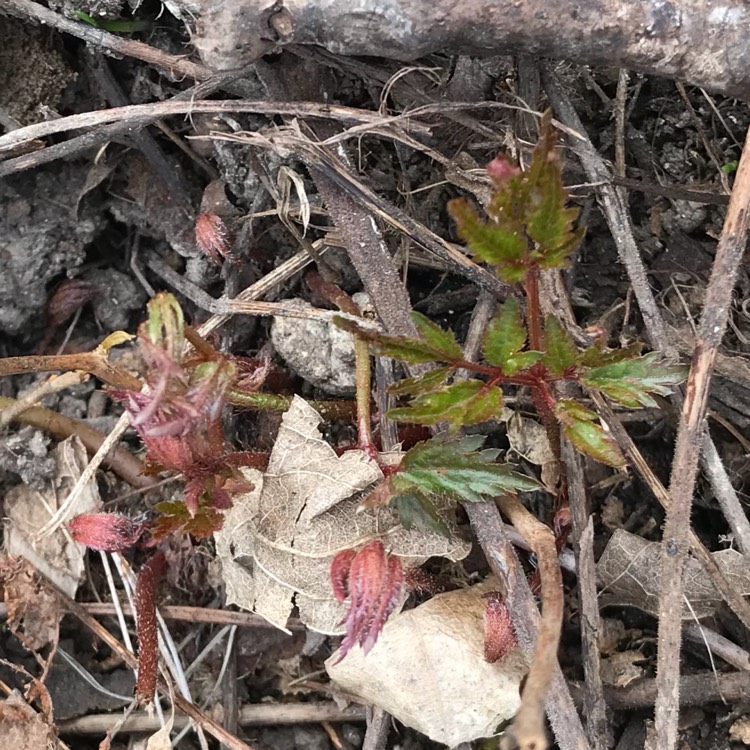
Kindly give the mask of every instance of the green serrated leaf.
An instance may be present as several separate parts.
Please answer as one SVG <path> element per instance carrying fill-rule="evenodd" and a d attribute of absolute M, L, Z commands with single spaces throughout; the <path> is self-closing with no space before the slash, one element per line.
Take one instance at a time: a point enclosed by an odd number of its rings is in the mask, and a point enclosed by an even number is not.
<path fill-rule="evenodd" d="M 568 195 L 562 183 L 560 160 L 555 150 L 557 138 L 551 120 L 551 112 L 544 113 L 540 126 L 540 138 L 534 150 L 527 176 L 527 190 L 528 208 L 525 218 L 526 232 L 537 245 L 532 256 L 542 268 L 559 267 L 575 249 L 583 234 L 582 230 L 573 231 L 572 224 L 578 216 L 578 209 L 565 207 Z"/>
<path fill-rule="evenodd" d="M 598 461 L 617 468 L 624 466 L 626 462 L 617 444 L 610 434 L 598 423 L 596 413 L 584 407 L 576 401 L 566 399 L 558 402 L 555 407 L 555 413 L 562 426 L 565 437 L 580 451 L 592 457 Z"/>
<path fill-rule="evenodd" d="M 541 360 L 554 376 L 562 376 L 566 370 L 576 364 L 578 351 L 574 344 L 555 316 L 549 315 L 545 321 L 545 352 Z"/>
<path fill-rule="evenodd" d="M 434 350 L 443 353 L 446 361 L 454 360 L 463 358 L 463 352 L 452 331 L 443 329 L 428 318 L 420 313 L 416 312 L 412 312 L 411 317 L 422 339 Z"/>
<path fill-rule="evenodd" d="M 432 440 L 415 446 L 404 457 L 398 471 L 392 478 L 392 486 L 397 493 L 445 494 L 464 502 L 481 502 L 488 496 L 495 496 L 503 492 L 532 491 L 542 488 L 537 481 L 514 471 L 510 465 L 493 463 L 494 452 L 465 450 L 465 443 Z"/>
<path fill-rule="evenodd" d="M 629 408 L 654 407 L 658 405 L 650 394 L 668 395 L 675 385 L 683 381 L 689 369 L 685 366 L 662 363 L 658 353 L 653 352 L 640 357 L 620 360 L 584 371 L 579 380 L 584 384 L 597 389 L 615 401 Z"/>
<path fill-rule="evenodd" d="M 486 361 L 493 365 L 504 367 L 506 361 L 523 347 L 526 341 L 526 332 L 521 317 L 518 301 L 513 296 L 508 298 L 488 326 L 484 340 L 483 356 Z"/>
<path fill-rule="evenodd" d="M 584 367 L 596 367 L 606 365 L 626 359 L 631 359 L 639 356 L 643 346 L 642 342 L 635 342 L 624 348 L 609 350 L 597 345 L 590 346 L 579 354 L 578 363 Z"/>
<path fill-rule="evenodd" d="M 350 319 L 334 315 L 333 321 L 338 327 L 365 340 L 381 355 L 395 358 L 410 364 L 451 361 L 456 358 L 464 359 L 459 346 L 459 357 L 448 356 L 444 348 L 437 348 L 423 338 L 414 338 L 384 334 Z"/>
<path fill-rule="evenodd" d="M 508 283 L 516 283 L 522 281 L 527 269 L 525 259 L 528 243 L 523 231 L 523 226 L 517 222 L 486 221 L 479 217 L 475 209 L 464 199 L 454 199 L 448 203 L 448 209 L 457 224 L 459 236 L 466 241 L 472 253 L 487 263 L 494 266 L 499 276 Z"/>
<path fill-rule="evenodd" d="M 532 366 L 542 358 L 543 354 L 542 352 L 532 350 L 512 355 L 506 360 L 503 366 L 503 373 L 508 376 L 512 376 Z"/>
<path fill-rule="evenodd" d="M 406 407 L 395 408 L 388 412 L 388 416 L 397 421 L 408 422 L 419 424 L 435 424 L 443 421 L 449 423 L 453 432 L 466 425 L 477 424 L 499 414 L 502 407 L 502 391 L 497 386 L 490 386 L 478 380 L 470 380 L 452 384 L 431 392 L 420 394 Z"/>
<path fill-rule="evenodd" d="M 398 512 L 402 526 L 408 530 L 416 527 L 424 531 L 432 531 L 447 538 L 451 538 L 451 533 L 449 527 L 440 515 L 432 502 L 425 495 L 418 493 L 404 493 L 391 498 L 388 506 L 393 508 Z"/>
<path fill-rule="evenodd" d="M 441 385 L 451 374 L 455 369 L 449 366 L 432 369 L 422 375 L 401 380 L 389 386 L 388 391 L 392 394 L 398 396 L 413 395 L 433 390 Z"/>

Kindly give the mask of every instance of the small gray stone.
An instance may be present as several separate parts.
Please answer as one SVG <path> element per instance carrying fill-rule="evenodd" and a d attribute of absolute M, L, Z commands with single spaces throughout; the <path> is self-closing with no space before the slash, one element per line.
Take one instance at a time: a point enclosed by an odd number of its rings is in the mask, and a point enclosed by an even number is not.
<path fill-rule="evenodd" d="M 349 397 L 355 394 L 355 356 L 352 336 L 331 323 L 288 317 L 276 317 L 271 328 L 271 339 L 278 353 L 295 373 L 316 387 L 330 394 L 345 397 Z M 293 300 L 288 303 L 301 308 L 312 308 L 310 304 L 303 300 Z"/>

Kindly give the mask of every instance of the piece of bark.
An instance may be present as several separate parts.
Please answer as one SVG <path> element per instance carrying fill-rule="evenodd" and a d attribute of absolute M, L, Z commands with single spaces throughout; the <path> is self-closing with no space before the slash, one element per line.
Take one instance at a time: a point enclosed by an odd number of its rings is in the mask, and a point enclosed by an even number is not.
<path fill-rule="evenodd" d="M 571 60 L 581 63 L 602 63 L 675 78 L 732 96 L 750 99 L 750 8 L 744 0 L 727 0 L 719 4 L 693 0 L 590 0 L 584 3 L 577 0 L 468 0 L 458 3 L 453 0 L 285 0 L 283 4 L 269 0 L 204 0 L 198 35 L 194 40 L 206 64 L 217 71 L 238 68 L 252 62 L 276 45 L 315 44 L 341 55 L 372 55 L 408 61 L 433 53 L 479 55 L 519 53 Z"/>

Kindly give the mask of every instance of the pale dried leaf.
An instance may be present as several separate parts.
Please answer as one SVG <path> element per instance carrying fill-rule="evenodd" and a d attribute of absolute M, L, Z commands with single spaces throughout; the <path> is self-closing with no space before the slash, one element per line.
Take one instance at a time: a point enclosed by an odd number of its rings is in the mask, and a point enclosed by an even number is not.
<path fill-rule="evenodd" d="M 56 597 L 43 582 L 39 574 L 31 563 L 23 557 L 0 557 L 0 588 L 7 611 L 7 622 L 10 629 L 24 644 L 29 650 L 38 650 L 50 643 L 57 642 L 61 615 L 59 603 Z"/>
<path fill-rule="evenodd" d="M 42 716 L 27 704 L 23 700 L 15 691 L 4 701 L 0 703 L 0 736 L 4 747 L 14 750 L 39 750 L 45 748 L 57 748 L 59 744 L 54 726 L 47 723 Z"/>
<path fill-rule="evenodd" d="M 388 620 L 377 642 L 367 656 L 357 646 L 339 663 L 337 652 L 326 663 L 328 674 L 339 686 L 365 703 L 383 708 L 405 724 L 450 747 L 494 734 L 498 726 L 512 717 L 520 705 L 519 685 L 528 669 L 519 650 L 515 649 L 498 662 L 489 665 L 484 659 L 484 615 L 486 603 L 485 593 L 497 587 L 497 582 L 491 581 L 471 588 L 438 595 L 415 609 L 397 614 Z"/>
<path fill-rule="evenodd" d="M 614 653 L 607 658 L 603 658 L 600 663 L 602 680 L 604 684 L 622 688 L 634 681 L 643 677 L 645 671 L 644 667 L 638 665 L 637 662 L 644 662 L 645 658 L 639 650 L 628 650 L 621 652 Z"/>
<path fill-rule="evenodd" d="M 303 400 L 295 396 L 291 408 L 285 414 L 265 475 L 246 474 L 256 488 L 252 493 L 236 496 L 232 509 L 227 512 L 222 530 L 216 534 L 217 555 L 221 559 L 228 600 L 245 609 L 257 612 L 283 630 L 294 603 L 299 609 L 301 619 L 312 629 L 331 634 L 342 634 L 341 623 L 346 607 L 334 600 L 329 575 L 332 558 L 340 551 L 361 546 L 373 538 L 382 538 L 390 553 L 400 556 L 405 566 L 419 565 L 430 556 L 444 556 L 454 560 L 463 558 L 469 551 L 469 543 L 415 530 L 407 532 L 401 526 L 397 515 L 388 509 L 360 509 L 359 498 L 364 490 L 383 478 L 380 468 L 362 451 L 348 451 L 340 456 L 322 439 L 319 430 L 320 416 Z"/>
<path fill-rule="evenodd" d="M 597 574 L 602 592 L 600 600 L 602 605 L 621 606 L 633 606 L 657 616 L 660 590 L 660 575 L 661 543 L 649 542 L 620 528 L 612 536 L 597 565 Z M 699 561 L 688 557 L 685 574 L 684 594 L 690 604 L 684 603 L 682 615 L 683 619 L 710 617 L 722 600 L 721 594 L 715 587 Z M 743 555 L 735 550 L 723 550 L 712 554 L 720 570 L 736 590 L 743 595 L 750 595 L 750 566 Z"/>
<path fill-rule="evenodd" d="M 10 522 L 6 535 L 5 550 L 10 557 L 22 556 L 28 560 L 46 577 L 73 599 L 84 571 L 85 546 L 75 542 L 66 526 L 62 525 L 49 535 L 40 538 L 38 533 L 55 513 L 68 495 L 88 463 L 86 450 L 78 437 L 72 436 L 58 445 L 54 452 L 57 469 L 53 483 L 41 492 L 24 485 L 12 488 L 5 497 L 5 513 Z M 101 509 L 101 503 L 96 482 L 93 478 L 70 511 L 72 516 Z"/>
<path fill-rule="evenodd" d="M 545 486 L 551 488 L 556 486 L 559 478 L 558 463 L 549 441 L 544 427 L 537 421 L 523 417 L 518 413 L 513 413 L 507 421 L 507 436 L 513 451 L 535 465 L 542 467 L 541 481 Z"/>

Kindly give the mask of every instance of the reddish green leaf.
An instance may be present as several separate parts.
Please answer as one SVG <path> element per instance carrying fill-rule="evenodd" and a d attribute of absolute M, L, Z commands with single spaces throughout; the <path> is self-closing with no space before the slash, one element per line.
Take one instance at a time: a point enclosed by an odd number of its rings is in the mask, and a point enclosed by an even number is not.
<path fill-rule="evenodd" d="M 526 341 L 526 332 L 521 317 L 518 301 L 513 296 L 508 298 L 490 323 L 485 334 L 483 353 L 484 359 L 491 364 L 503 367 L 509 358 L 523 347 Z"/>
<path fill-rule="evenodd" d="M 555 407 L 555 413 L 562 426 L 565 437 L 580 451 L 603 463 L 619 468 L 625 465 L 625 460 L 617 444 L 612 437 L 597 421 L 597 415 L 574 400 L 560 400 Z"/>
<path fill-rule="evenodd" d="M 499 277 L 509 283 L 516 283 L 523 280 L 527 267 L 525 260 L 528 244 L 521 224 L 517 222 L 486 221 L 479 217 L 475 209 L 464 199 L 456 199 L 449 202 L 448 209 L 458 226 L 459 235 L 466 241 L 472 253 L 488 264 L 493 265 Z"/>
<path fill-rule="evenodd" d="M 334 316 L 333 321 L 337 326 L 367 341 L 377 353 L 411 364 L 434 362 L 450 362 L 456 359 L 464 359 L 459 346 L 459 357 L 454 357 L 455 349 L 451 348 L 451 354 L 447 352 L 445 347 L 436 347 L 423 338 L 414 338 L 384 334 L 350 319 Z"/>
<path fill-rule="evenodd" d="M 478 380 L 469 380 L 449 385 L 435 391 L 421 394 L 406 407 L 391 409 L 388 414 L 393 420 L 423 424 L 435 424 L 439 422 L 448 422 L 454 432 L 466 425 L 478 424 L 498 414 L 502 406 L 502 391 L 496 386 L 490 386 Z"/>
<path fill-rule="evenodd" d="M 475 451 L 476 441 L 466 439 L 454 442 L 436 439 L 416 445 L 404 457 L 398 470 L 392 477 L 392 485 L 396 497 L 411 494 L 428 497 L 432 496 L 447 495 L 461 501 L 479 502 L 503 492 L 532 491 L 541 488 L 536 480 L 513 471 L 509 465 L 494 463 L 498 451 Z"/>
<path fill-rule="evenodd" d="M 583 384 L 596 388 L 614 400 L 629 408 L 646 407 L 656 407 L 657 403 L 650 394 L 668 395 L 675 385 L 683 381 L 687 375 L 688 368 L 680 365 L 671 365 L 661 362 L 659 353 L 652 353 L 633 359 L 625 359 L 589 369 L 581 373 L 580 380 Z"/>
<path fill-rule="evenodd" d="M 639 356 L 643 346 L 642 342 L 635 342 L 624 348 L 610 350 L 596 344 L 585 349 L 579 356 L 578 362 L 581 366 L 588 367 L 596 367 L 611 364 L 626 359 L 632 359 Z"/>
<path fill-rule="evenodd" d="M 551 114 L 548 110 L 543 117 L 540 126 L 540 138 L 534 150 L 526 180 L 528 201 L 528 211 L 525 217 L 526 231 L 536 245 L 533 256 L 542 268 L 559 267 L 576 248 L 583 234 L 583 230 L 573 230 L 572 225 L 579 213 L 577 208 L 564 208 L 568 195 L 562 183 L 560 161 L 555 149 L 557 137 L 551 123 Z"/>
<path fill-rule="evenodd" d="M 448 361 L 463 358 L 463 352 L 452 331 L 443 329 L 428 318 L 420 313 L 416 312 L 412 312 L 411 317 L 422 339 L 436 351 L 442 352 L 445 356 L 443 360 Z"/>
<path fill-rule="evenodd" d="M 545 352 L 542 359 L 543 362 L 553 375 L 562 376 L 566 370 L 576 364 L 578 352 L 574 344 L 556 317 L 549 315 L 545 321 Z"/>
<path fill-rule="evenodd" d="M 451 367 L 441 367 L 430 370 L 422 375 L 415 377 L 403 379 L 391 385 L 388 389 L 391 394 L 399 396 L 413 395 L 433 390 L 442 385 L 447 378 L 451 375 L 455 368 Z"/>
<path fill-rule="evenodd" d="M 508 376 L 512 376 L 532 366 L 542 358 L 543 352 L 531 351 L 521 352 L 513 355 L 506 360 L 503 366 L 503 373 Z"/>

